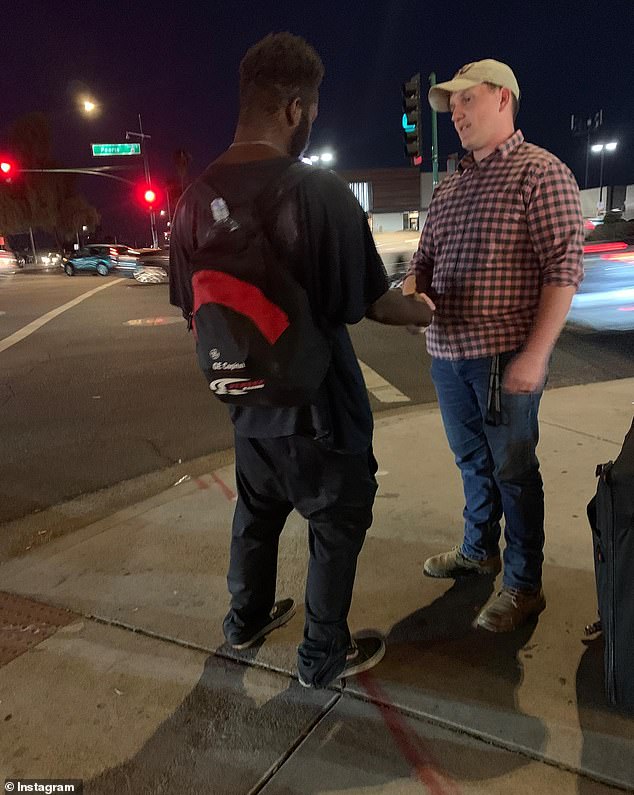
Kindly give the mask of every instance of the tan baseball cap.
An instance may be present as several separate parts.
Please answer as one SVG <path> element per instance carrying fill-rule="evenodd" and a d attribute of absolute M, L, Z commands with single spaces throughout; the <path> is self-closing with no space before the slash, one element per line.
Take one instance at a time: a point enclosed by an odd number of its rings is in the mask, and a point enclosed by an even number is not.
<path fill-rule="evenodd" d="M 451 93 L 464 90 L 485 82 L 510 89 L 513 95 L 519 100 L 520 92 L 517 80 L 513 72 L 509 66 L 492 58 L 466 64 L 460 69 L 451 80 L 431 87 L 428 96 L 431 107 L 438 112 L 450 112 L 449 102 Z"/>

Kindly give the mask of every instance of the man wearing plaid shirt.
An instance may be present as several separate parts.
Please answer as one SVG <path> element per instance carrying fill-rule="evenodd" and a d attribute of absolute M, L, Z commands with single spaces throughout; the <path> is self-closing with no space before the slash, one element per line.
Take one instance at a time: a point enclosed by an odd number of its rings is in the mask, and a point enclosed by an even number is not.
<path fill-rule="evenodd" d="M 448 111 L 467 154 L 456 172 L 436 187 L 422 235 L 402 289 L 405 294 L 417 293 L 435 304 L 435 316 L 426 336 L 433 377 L 446 434 L 462 476 L 465 495 L 463 543 L 451 551 L 427 559 L 423 573 L 433 577 L 454 577 L 469 574 L 495 575 L 502 569 L 499 548 L 501 518 L 506 519 L 503 588 L 478 616 L 476 625 L 494 632 L 511 631 L 538 614 L 546 607 L 541 584 L 544 536 L 544 506 L 542 481 L 535 451 L 538 439 L 538 409 L 551 353 L 562 328 L 574 294 L 582 278 L 583 230 L 578 186 L 568 168 L 549 152 L 524 141 L 523 133 L 514 126 L 520 94 L 515 76 L 509 66 L 490 59 L 465 65 L 452 80 L 430 88 L 429 102 L 436 111 Z"/>

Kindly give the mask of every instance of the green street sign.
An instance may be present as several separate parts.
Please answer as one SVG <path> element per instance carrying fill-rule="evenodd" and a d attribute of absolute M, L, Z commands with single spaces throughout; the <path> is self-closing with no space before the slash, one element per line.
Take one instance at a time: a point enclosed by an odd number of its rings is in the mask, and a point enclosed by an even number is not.
<path fill-rule="evenodd" d="M 92 153 L 94 157 L 105 156 L 141 155 L 141 147 L 140 143 L 120 143 L 118 144 L 92 144 Z"/>

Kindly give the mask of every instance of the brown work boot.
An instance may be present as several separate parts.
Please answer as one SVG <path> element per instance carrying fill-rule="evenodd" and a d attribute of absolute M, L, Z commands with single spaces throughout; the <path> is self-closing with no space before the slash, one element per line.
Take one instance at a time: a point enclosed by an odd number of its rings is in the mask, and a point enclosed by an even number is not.
<path fill-rule="evenodd" d="M 508 587 L 504 587 L 489 604 L 482 609 L 475 622 L 477 626 L 492 632 L 510 632 L 520 627 L 541 613 L 547 607 L 541 586 L 537 591 L 526 592 L 520 591 Z"/>
<path fill-rule="evenodd" d="M 426 576 L 438 578 L 452 578 L 475 574 L 484 575 L 497 575 L 501 570 L 501 561 L 499 553 L 495 556 L 481 561 L 471 559 L 464 556 L 458 547 L 454 547 L 451 551 L 428 558 L 424 563 L 423 572 Z"/>

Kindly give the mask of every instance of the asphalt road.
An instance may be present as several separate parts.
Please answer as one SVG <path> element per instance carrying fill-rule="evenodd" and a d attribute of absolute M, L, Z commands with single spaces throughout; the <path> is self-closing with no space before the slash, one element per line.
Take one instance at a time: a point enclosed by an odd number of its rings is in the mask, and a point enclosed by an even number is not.
<path fill-rule="evenodd" d="M 28 515 L 72 498 L 232 446 L 232 433 L 225 407 L 210 396 L 194 359 L 192 342 L 176 309 L 169 306 L 166 285 L 142 285 L 130 280 L 84 276 L 69 279 L 62 274 L 19 275 L 0 279 L 0 523 Z M 423 336 L 412 336 L 402 330 L 364 321 L 351 331 L 358 357 L 364 363 L 372 408 L 376 412 L 435 401 Z M 634 376 L 634 332 L 592 334 L 565 331 L 554 355 L 548 388 Z M 43 318 L 49 320 L 27 336 L 29 325 Z M 55 316 L 47 318 L 47 313 L 83 298 Z"/>

